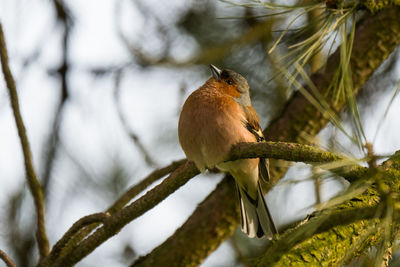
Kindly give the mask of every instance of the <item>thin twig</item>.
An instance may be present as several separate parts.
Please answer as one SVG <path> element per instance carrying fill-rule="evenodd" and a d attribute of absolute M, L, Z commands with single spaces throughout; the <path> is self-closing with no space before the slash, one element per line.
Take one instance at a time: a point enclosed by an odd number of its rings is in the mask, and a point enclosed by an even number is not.
<path fill-rule="evenodd" d="M 6 263 L 7 267 L 16 267 L 16 265 L 14 263 L 5 252 L 0 249 L 0 258 Z"/>
<path fill-rule="evenodd" d="M 76 233 L 83 228 L 89 225 L 100 223 L 105 221 L 106 218 L 110 216 L 110 213 L 97 213 L 93 214 L 83 217 L 73 224 L 71 227 L 63 236 L 54 246 L 51 251 L 51 252 L 39 266 L 52 266 L 55 261 L 59 256 L 62 250 L 68 242 L 74 235 Z"/>
<path fill-rule="evenodd" d="M 129 189 L 106 211 L 112 214 L 121 209 L 135 197 L 153 183 L 166 175 L 174 171 L 179 167 L 183 165 L 187 160 L 185 159 L 181 159 L 173 162 L 169 165 L 163 168 L 157 170 L 153 172 L 140 182 Z"/>
<path fill-rule="evenodd" d="M 119 100 L 120 98 L 120 84 L 122 77 L 123 71 L 124 70 L 120 69 L 115 72 L 114 95 L 114 101 L 117 113 L 121 123 L 125 131 L 130 138 L 133 143 L 139 150 L 143 156 L 146 164 L 150 167 L 157 167 L 158 163 L 152 157 L 149 152 L 140 140 L 138 135 L 129 127 L 128 123 L 125 117 L 121 108 L 121 104 Z"/>
<path fill-rule="evenodd" d="M 2 69 L 9 93 L 12 108 L 23 152 L 27 183 L 28 181 L 29 188 L 33 197 L 37 216 L 37 229 L 36 236 L 39 249 L 40 259 L 44 258 L 49 252 L 49 244 L 46 233 L 45 226 L 45 211 L 43 191 L 37 177 L 34 169 L 30 147 L 25 128 L 19 107 L 18 97 L 15 83 L 8 64 L 8 57 L 4 35 L 2 26 L 0 22 L 0 53 Z"/>

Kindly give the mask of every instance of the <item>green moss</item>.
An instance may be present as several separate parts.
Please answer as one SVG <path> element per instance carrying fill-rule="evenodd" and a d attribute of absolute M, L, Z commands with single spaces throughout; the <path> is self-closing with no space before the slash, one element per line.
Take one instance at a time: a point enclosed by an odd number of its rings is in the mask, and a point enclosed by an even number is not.
<path fill-rule="evenodd" d="M 361 2 L 361 5 L 368 9 L 371 13 L 375 13 L 385 8 L 387 8 L 393 6 L 400 6 L 400 0 L 366 0 Z"/>

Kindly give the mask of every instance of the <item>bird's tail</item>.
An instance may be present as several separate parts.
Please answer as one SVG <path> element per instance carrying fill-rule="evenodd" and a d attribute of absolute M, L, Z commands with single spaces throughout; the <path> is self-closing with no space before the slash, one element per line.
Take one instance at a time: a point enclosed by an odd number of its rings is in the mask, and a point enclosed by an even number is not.
<path fill-rule="evenodd" d="M 256 237 L 260 238 L 264 236 L 271 239 L 274 234 L 278 233 L 267 206 L 263 196 L 260 181 L 258 181 L 258 189 L 257 199 L 253 199 L 249 196 L 247 192 L 237 184 L 240 202 L 241 216 L 241 221 L 242 231 L 246 233 L 250 237 Z"/>

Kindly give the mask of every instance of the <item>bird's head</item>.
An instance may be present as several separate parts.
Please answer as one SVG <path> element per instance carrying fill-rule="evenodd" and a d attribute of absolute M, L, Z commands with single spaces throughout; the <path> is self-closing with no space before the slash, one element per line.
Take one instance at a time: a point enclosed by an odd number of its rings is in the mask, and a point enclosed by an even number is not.
<path fill-rule="evenodd" d="M 210 65 L 210 66 L 214 80 L 214 83 L 217 89 L 223 93 L 228 95 L 235 99 L 238 103 L 244 106 L 248 106 L 251 105 L 249 91 L 249 86 L 245 78 L 239 74 L 231 70 L 226 69 L 220 70 L 215 65 Z"/>

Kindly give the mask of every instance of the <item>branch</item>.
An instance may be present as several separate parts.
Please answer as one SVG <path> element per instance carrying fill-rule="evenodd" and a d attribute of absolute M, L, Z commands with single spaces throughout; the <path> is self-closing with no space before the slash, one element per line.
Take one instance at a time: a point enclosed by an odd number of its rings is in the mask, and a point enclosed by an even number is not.
<path fill-rule="evenodd" d="M 58 261 L 56 262 L 54 266 L 72 266 L 90 253 L 101 244 L 108 239 L 119 232 L 124 226 L 147 211 L 152 208 L 188 181 L 199 172 L 193 162 L 188 162 L 176 170 L 158 186 L 148 192 L 136 201 L 114 214 L 104 221 L 104 225 L 96 230 L 93 234 L 84 240 L 74 249 Z"/>
<path fill-rule="evenodd" d="M 47 140 L 46 158 L 45 159 L 43 177 L 42 183 L 45 195 L 46 196 L 49 188 L 49 184 L 51 180 L 52 169 L 57 156 L 60 140 L 60 128 L 65 107 L 65 105 L 69 97 L 68 74 L 70 67 L 68 58 L 69 52 L 69 42 L 70 34 L 73 22 L 70 12 L 62 0 L 53 0 L 54 9 L 57 15 L 57 21 L 61 24 L 63 32 L 62 35 L 62 60 L 57 69 L 53 71 L 55 75 L 57 75 L 61 82 L 61 88 L 60 100 L 57 107 L 49 136 Z"/>
<path fill-rule="evenodd" d="M 7 266 L 8 267 L 16 267 L 16 266 L 13 262 L 8 256 L 5 252 L 0 249 L 0 258 L 4 261 Z"/>
<path fill-rule="evenodd" d="M 302 162 L 328 162 L 340 160 L 345 158 L 330 152 L 326 151 L 307 145 L 294 143 L 280 142 L 273 142 L 269 141 L 261 143 L 241 143 L 232 148 L 230 154 L 229 161 L 245 158 L 265 158 L 282 159 L 287 161 Z"/>
<path fill-rule="evenodd" d="M 154 57 L 143 51 L 141 47 L 135 44 L 131 44 L 121 33 L 120 35 L 123 41 L 132 55 L 136 58 L 137 63 L 143 66 L 160 66 L 180 68 L 198 64 L 208 64 L 211 62 L 215 62 L 227 57 L 244 46 L 255 43 L 265 37 L 265 33 L 270 31 L 273 23 L 270 19 L 256 24 L 243 34 L 232 40 L 221 43 L 223 44 L 218 44 L 211 47 L 207 47 L 203 49 L 199 53 L 188 59 L 184 60 L 178 60 L 170 56 L 166 53 L 160 57 Z"/>
<path fill-rule="evenodd" d="M 170 237 L 163 243 L 152 251 L 152 253 L 138 259 L 132 266 L 175 266 L 198 266 L 204 260 L 204 255 L 208 255 L 220 246 L 221 240 L 227 239 L 237 227 L 240 214 L 239 207 L 237 201 L 235 181 L 230 177 L 225 177 L 217 186 L 215 190 L 200 204 L 186 222 Z M 223 208 L 223 212 L 217 212 L 221 210 L 221 205 Z M 205 245 L 201 243 L 207 240 Z M 176 248 L 176 250 L 170 250 L 170 248 Z"/>
<path fill-rule="evenodd" d="M 176 161 L 165 167 L 154 171 L 145 178 L 140 182 L 129 189 L 112 205 L 103 213 L 108 214 L 114 214 L 119 211 L 128 203 L 141 192 L 145 190 L 150 185 L 166 175 L 174 171 L 179 167 L 185 164 L 187 160 L 181 159 L 183 160 Z M 45 258 L 38 266 L 42 267 L 46 266 L 50 266 L 57 258 L 64 256 L 77 246 L 87 235 L 97 227 L 100 225 L 98 224 L 95 223 L 79 229 L 76 232 L 74 231 L 62 247 L 62 251 L 58 251 L 57 245 L 64 237 L 60 239 L 57 243 L 52 249 L 48 257 Z M 86 218 L 87 216 L 80 219 Z"/>
<path fill-rule="evenodd" d="M 159 173 L 163 174 L 171 169 L 182 163 L 182 160 L 174 165 L 169 166 L 160 170 L 152 176 L 127 191 L 109 210 L 113 215 L 106 219 L 103 226 L 85 240 L 78 244 L 79 240 L 74 239 L 74 243 L 78 245 L 69 252 L 62 255 L 64 260 L 57 264 L 67 265 L 74 264 L 89 253 L 99 245 L 115 234 L 128 223 L 156 205 L 166 197 L 172 193 L 185 183 L 192 177 L 198 174 L 199 172 L 192 162 L 188 162 L 179 168 L 158 186 L 151 190 L 145 195 L 127 207 L 123 208 L 134 196 L 143 190 L 152 183 L 154 178 L 160 177 Z M 265 143 L 243 143 L 233 147 L 231 160 L 235 160 L 240 158 L 257 157 L 263 156 L 273 158 L 280 158 L 297 161 L 317 161 L 321 162 L 337 160 L 342 158 L 331 153 L 306 145 L 294 144 L 279 142 L 275 143 L 271 142 Z M 94 226 L 84 230 L 84 234 L 91 230 Z M 232 202 L 233 207 L 229 210 L 236 210 L 234 202 Z M 83 239 L 82 233 L 80 233 L 78 238 Z M 212 232 L 215 237 L 215 229 L 213 228 Z M 229 195 L 229 200 L 233 197 Z M 57 251 L 57 256 L 61 253 Z M 208 215 L 203 218 L 209 218 Z M 41 266 L 50 266 L 44 264 Z M 218 218 L 214 216 L 214 219 Z"/>
<path fill-rule="evenodd" d="M 231 197 L 232 192 L 223 190 L 227 185 L 222 184 L 197 208 L 189 219 L 178 229 L 176 233 L 146 256 L 146 260 L 142 260 L 138 266 L 146 266 L 146 263 L 160 262 L 164 259 L 163 265 L 174 265 L 184 262 L 188 265 L 195 265 L 201 262 L 230 235 L 239 223 L 239 215 L 230 213 L 230 208 L 235 205 L 236 199 Z M 400 43 L 400 11 L 397 7 L 383 11 L 377 15 L 365 14 L 364 18 L 357 23 L 352 56 L 350 61 L 352 68 L 352 75 L 355 93 L 356 94 L 376 69 Z M 301 137 L 306 133 L 310 136 L 315 136 L 329 121 L 317 110 L 299 93 L 295 93 L 287 103 L 280 116 L 272 122 L 264 132 L 267 140 L 283 140 L 295 142 L 300 140 L 300 144 L 305 140 Z M 341 56 L 337 50 L 329 59 L 325 72 L 311 76 L 313 82 L 323 95 L 327 92 L 328 86 L 335 72 Z M 225 233 L 213 238 L 203 232 L 212 232 L 212 228 L 225 228 Z M 218 214 L 220 216 L 225 215 L 224 220 L 217 221 L 209 226 L 206 222 Z M 209 216 L 202 219 L 195 217 L 202 210 L 211 210 Z M 345 105 L 344 101 L 340 101 L 334 106 L 334 110 L 339 111 Z M 190 246 L 192 248 L 183 254 L 179 251 Z M 191 236 L 190 240 L 181 238 L 185 236 Z M 223 203 L 217 197 L 227 200 Z M 170 256 L 165 257 L 166 250 Z"/>
<path fill-rule="evenodd" d="M 347 181 L 352 182 L 359 180 L 364 176 L 368 169 L 357 164 L 354 160 L 348 159 L 344 156 L 332 153 L 312 146 L 297 143 L 275 142 L 268 141 L 261 143 L 241 143 L 232 148 L 229 160 L 230 161 L 242 158 L 259 158 L 280 159 L 288 161 L 310 163 L 320 163 L 338 161 L 343 161 L 344 165 L 333 169 L 334 166 L 327 166 L 331 168 L 328 170 L 346 179 Z"/>
<path fill-rule="evenodd" d="M 32 157 L 30 147 L 25 128 L 19 107 L 18 97 L 15 83 L 8 64 L 8 57 L 4 35 L 2 26 L 0 23 L 0 54 L 3 73 L 7 86 L 9 92 L 10 100 L 16 124 L 23 152 L 25 166 L 26 178 L 32 195 L 34 200 L 37 218 L 37 227 L 36 236 L 38 244 L 40 256 L 40 259 L 44 258 L 49 252 L 49 243 L 46 235 L 44 214 L 45 212 L 43 192 L 40 184 L 37 178 L 32 161 Z"/>

